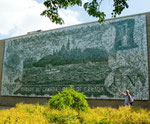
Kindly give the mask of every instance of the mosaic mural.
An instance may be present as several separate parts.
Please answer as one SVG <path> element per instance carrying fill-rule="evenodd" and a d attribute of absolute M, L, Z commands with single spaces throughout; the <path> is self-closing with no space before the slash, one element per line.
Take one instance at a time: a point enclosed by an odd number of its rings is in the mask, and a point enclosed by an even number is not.
<path fill-rule="evenodd" d="M 114 99 L 122 98 L 118 91 L 118 87 L 124 92 L 127 88 L 136 99 L 145 100 L 149 98 L 148 79 L 147 47 L 146 30 L 146 23 L 145 16 L 137 16 L 123 19 L 107 21 L 100 24 L 96 22 L 88 24 L 79 25 L 60 29 L 53 30 L 31 35 L 28 35 L 8 40 L 6 40 L 3 70 L 2 89 L 1 94 L 5 96 L 20 96 L 43 97 L 47 97 L 55 94 L 67 87 L 73 85 L 75 89 L 80 92 L 84 92 L 89 98 Z"/>

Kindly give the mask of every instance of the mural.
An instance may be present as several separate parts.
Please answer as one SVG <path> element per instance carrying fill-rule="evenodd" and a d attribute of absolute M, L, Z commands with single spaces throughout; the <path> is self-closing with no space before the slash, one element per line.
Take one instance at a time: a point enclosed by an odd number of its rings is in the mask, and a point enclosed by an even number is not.
<path fill-rule="evenodd" d="M 118 88 L 124 91 L 128 88 L 135 99 L 145 100 L 149 98 L 148 79 L 147 47 L 146 30 L 146 25 L 145 16 L 138 16 L 124 19 L 108 21 L 101 24 L 97 23 L 84 24 L 40 33 L 31 35 L 24 36 L 8 40 L 6 40 L 3 70 L 2 89 L 1 94 L 5 96 L 20 96 L 43 97 L 47 97 L 55 94 L 67 87 L 73 85 L 75 89 L 80 92 L 84 92 L 89 98 L 99 98 L 112 99 L 123 98 L 118 92 Z"/>

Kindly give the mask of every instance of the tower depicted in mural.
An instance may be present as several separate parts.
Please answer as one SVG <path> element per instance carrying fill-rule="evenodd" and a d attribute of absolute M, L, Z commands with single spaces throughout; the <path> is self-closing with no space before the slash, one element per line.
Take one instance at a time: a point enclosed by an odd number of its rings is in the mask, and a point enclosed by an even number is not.
<path fill-rule="evenodd" d="M 9 96 L 20 96 L 43 97 L 54 95 L 68 86 L 73 85 L 75 89 L 80 92 L 83 92 L 90 98 L 116 99 L 121 97 L 118 92 L 118 88 L 131 90 L 135 99 L 140 99 L 145 100 L 149 98 L 148 87 L 148 69 L 146 27 L 145 15 L 109 21 L 100 24 L 96 22 L 94 23 L 79 25 L 60 29 L 43 32 L 37 34 L 29 35 L 11 39 L 6 41 L 3 70 L 2 89 L 1 94 Z"/>

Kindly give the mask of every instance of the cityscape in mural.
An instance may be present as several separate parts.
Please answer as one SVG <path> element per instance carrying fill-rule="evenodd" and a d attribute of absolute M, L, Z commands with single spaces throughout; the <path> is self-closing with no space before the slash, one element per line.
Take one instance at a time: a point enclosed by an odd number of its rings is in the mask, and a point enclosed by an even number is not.
<path fill-rule="evenodd" d="M 40 97 L 49 97 L 61 91 L 72 84 L 74 89 L 85 94 L 88 98 L 109 99 L 118 99 L 123 98 L 118 91 L 118 87 L 123 91 L 128 89 L 136 100 L 145 100 L 149 99 L 148 78 L 147 40 L 146 35 L 146 23 L 145 16 L 137 16 L 135 17 L 107 21 L 101 24 L 96 22 L 64 28 L 34 34 L 6 40 L 5 49 L 2 80 L 2 87 L 1 94 L 4 96 L 17 96 Z"/>

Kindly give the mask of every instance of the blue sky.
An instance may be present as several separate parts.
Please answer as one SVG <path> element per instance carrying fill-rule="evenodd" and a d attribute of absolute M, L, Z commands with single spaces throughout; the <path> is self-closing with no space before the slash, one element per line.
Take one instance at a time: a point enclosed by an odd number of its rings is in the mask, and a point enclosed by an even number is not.
<path fill-rule="evenodd" d="M 52 23 L 48 18 L 40 16 L 40 13 L 44 10 L 43 1 L 45 0 L 0 0 L 0 40 L 3 39 L 7 38 L 26 34 L 28 32 L 41 29 L 42 30 L 47 30 L 61 27 L 66 26 L 84 23 L 94 21 L 98 20 L 97 19 L 89 16 L 88 15 L 84 10 L 82 7 L 78 7 L 76 6 L 71 8 L 71 7 L 66 10 L 61 10 L 60 13 L 61 17 L 64 19 L 65 23 L 64 25 L 57 25 Z M 148 12 L 150 12 L 150 0 L 128 0 L 129 6 L 129 8 L 123 11 L 123 13 L 119 16 L 124 16 L 141 13 Z M 112 0 L 104 0 L 101 6 L 101 10 L 105 12 L 107 16 L 106 18 L 111 18 L 111 13 L 113 9 L 112 4 Z M 83 0 L 83 2 L 89 1 L 87 0 Z"/>

